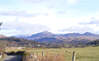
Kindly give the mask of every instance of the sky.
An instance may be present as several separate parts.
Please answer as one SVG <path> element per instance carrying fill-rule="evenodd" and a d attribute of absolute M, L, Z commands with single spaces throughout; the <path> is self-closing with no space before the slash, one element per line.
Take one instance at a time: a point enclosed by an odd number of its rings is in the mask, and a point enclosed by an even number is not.
<path fill-rule="evenodd" d="M 29 35 L 40 32 L 47 31 L 54 33 L 64 33 L 62 34 L 69 33 L 79 33 L 90 32 L 94 33 L 99 34 L 99 4 L 99 0 L 0 0 L 0 22 L 2 22 L 3 23 L 1 27 L 0 34 L 7 35 L 5 36 L 22 35 Z"/>

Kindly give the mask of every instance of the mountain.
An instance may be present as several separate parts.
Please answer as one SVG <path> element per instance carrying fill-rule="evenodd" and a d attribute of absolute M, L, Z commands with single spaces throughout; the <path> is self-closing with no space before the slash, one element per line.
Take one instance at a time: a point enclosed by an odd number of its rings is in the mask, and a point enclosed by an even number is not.
<path fill-rule="evenodd" d="M 37 39 L 46 37 L 50 38 L 48 37 L 54 37 L 55 35 L 53 33 L 46 31 L 43 32 L 35 34 L 32 35 L 27 37 L 27 38 L 32 39 Z"/>
<path fill-rule="evenodd" d="M 32 36 L 22 37 L 24 38 L 32 40 L 44 38 L 54 38 L 62 40 L 67 40 L 67 41 L 76 39 L 80 39 L 78 40 L 83 39 L 94 40 L 99 38 L 99 35 L 97 34 L 95 34 L 88 32 L 82 34 L 78 33 L 74 33 L 60 34 L 54 34 L 50 32 L 44 31 L 46 32 L 41 32 L 36 34 L 30 35 Z"/>
<path fill-rule="evenodd" d="M 88 32 L 87 32 L 82 35 L 91 36 L 99 36 L 98 34 L 95 34 Z"/>
<path fill-rule="evenodd" d="M 31 36 L 27 36 L 23 37 L 24 39 L 33 40 L 37 41 L 38 42 L 47 44 L 51 46 L 51 45 L 56 46 L 64 46 L 67 45 L 65 46 L 70 45 L 76 46 L 80 45 L 84 45 L 92 41 L 99 39 L 99 35 L 97 34 L 95 34 L 88 32 L 82 34 L 78 33 L 74 33 L 60 34 L 54 34 L 50 32 L 46 31 L 45 32 L 41 32 L 36 34 L 32 34 Z"/>
<path fill-rule="evenodd" d="M 10 37 L 8 37 L 0 35 L 0 48 L 3 47 L 9 47 L 7 46 L 11 47 L 15 47 L 13 46 L 17 47 L 44 47 L 46 45 L 44 43 L 40 43 L 36 41 L 24 39 L 22 38 Z M 39 45 L 40 46 L 38 46 L 38 45 Z"/>
<path fill-rule="evenodd" d="M 99 41 L 95 41 L 98 40 L 99 40 L 99 35 L 97 34 L 95 34 L 88 32 L 82 34 L 78 33 L 74 33 L 60 34 L 56 34 L 46 31 L 45 32 L 41 32 L 39 33 L 33 34 L 30 36 L 26 35 L 22 35 L 21 37 L 21 35 L 19 36 L 7 37 L 3 35 L 0 35 L 0 47 L 13 46 L 17 46 L 32 47 L 38 47 L 38 45 L 41 45 L 39 47 L 56 47 L 54 48 L 61 47 L 82 47 L 92 45 L 92 46 L 95 45 L 99 45 Z"/>
<path fill-rule="evenodd" d="M 99 35 L 98 34 L 94 34 L 89 32 L 86 32 L 82 34 L 78 33 L 72 33 L 64 34 L 64 36 L 70 36 L 74 37 L 81 36 L 90 36 L 97 37 L 98 36 L 99 38 Z"/>

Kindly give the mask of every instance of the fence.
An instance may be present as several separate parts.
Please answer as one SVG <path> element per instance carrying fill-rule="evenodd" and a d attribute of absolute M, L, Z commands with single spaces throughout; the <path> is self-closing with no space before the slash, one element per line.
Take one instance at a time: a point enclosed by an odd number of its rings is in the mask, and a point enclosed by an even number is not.
<path fill-rule="evenodd" d="M 23 57 L 23 60 L 21 61 L 76 61 L 76 52 L 75 51 L 71 52 L 70 52 L 66 50 L 61 52 L 55 52 L 57 53 L 53 52 L 43 52 L 45 51 L 37 52 L 31 52 L 33 53 L 25 52 L 25 53 Z"/>
<path fill-rule="evenodd" d="M 65 61 L 65 59 L 64 54 L 60 53 L 55 53 L 49 52 L 45 52 L 41 51 L 43 52 L 35 52 L 31 54 L 32 53 L 25 53 L 23 57 L 23 61 Z"/>

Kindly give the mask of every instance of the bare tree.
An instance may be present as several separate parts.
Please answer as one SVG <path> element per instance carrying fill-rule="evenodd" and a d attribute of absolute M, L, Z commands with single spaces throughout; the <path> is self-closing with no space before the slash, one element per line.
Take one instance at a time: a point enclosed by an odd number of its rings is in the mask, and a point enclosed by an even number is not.
<path fill-rule="evenodd" d="M 0 22 L 0 30 L 1 28 L 2 22 L 1 24 Z"/>
<path fill-rule="evenodd" d="M 0 23 L 0 27 L 2 24 L 3 23 Z"/>

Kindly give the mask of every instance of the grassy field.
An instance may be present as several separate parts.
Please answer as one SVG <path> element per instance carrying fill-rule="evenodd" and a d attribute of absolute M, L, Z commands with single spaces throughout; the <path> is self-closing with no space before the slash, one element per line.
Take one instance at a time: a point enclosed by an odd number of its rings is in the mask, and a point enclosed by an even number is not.
<path fill-rule="evenodd" d="M 99 47 L 87 47 L 83 48 L 48 48 L 50 49 L 46 48 L 29 48 L 25 49 L 25 51 L 31 54 L 35 54 L 40 56 L 41 54 L 42 56 L 42 51 L 44 55 L 56 55 L 61 54 L 63 58 L 64 56 L 65 60 L 66 61 L 72 61 L 72 52 L 75 51 L 76 53 L 76 61 L 99 61 Z"/>
<path fill-rule="evenodd" d="M 76 51 L 77 55 L 77 61 L 99 61 L 99 47 L 88 47 L 84 48 L 73 48 L 68 50 L 72 51 L 72 50 Z"/>
<path fill-rule="evenodd" d="M 72 61 L 72 52 L 75 51 L 76 53 L 76 61 L 99 61 L 99 47 L 88 47 L 84 48 L 67 48 L 53 49 L 37 49 L 27 50 L 30 52 L 40 52 L 44 51 L 46 55 L 46 51 L 47 52 L 55 54 L 60 53 L 64 54 L 65 60 L 68 61 Z"/>

